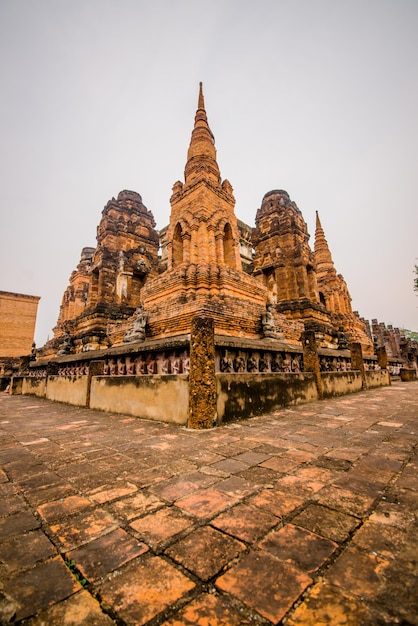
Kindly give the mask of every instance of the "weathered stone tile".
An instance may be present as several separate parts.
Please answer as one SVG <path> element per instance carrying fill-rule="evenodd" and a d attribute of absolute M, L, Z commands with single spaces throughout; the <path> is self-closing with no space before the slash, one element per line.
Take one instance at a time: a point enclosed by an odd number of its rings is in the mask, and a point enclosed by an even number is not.
<path fill-rule="evenodd" d="M 115 622 L 107 615 L 103 612 L 98 601 L 91 596 L 87 591 L 83 590 L 48 608 L 43 610 L 36 616 L 24 622 L 28 626 L 45 626 L 49 625 L 76 626 L 114 626 Z"/>
<path fill-rule="evenodd" d="M 287 458 L 283 456 L 272 456 L 267 460 L 261 463 L 259 467 L 264 467 L 273 470 L 279 474 L 286 473 L 294 469 L 298 465 L 297 461 Z"/>
<path fill-rule="evenodd" d="M 199 486 L 197 483 L 183 478 L 176 477 L 163 482 L 161 482 L 153 486 L 148 490 L 167 502 L 173 502 L 198 490 Z"/>
<path fill-rule="evenodd" d="M 293 563 L 310 574 L 320 568 L 335 550 L 337 548 L 337 544 L 316 534 L 292 524 L 288 524 L 279 530 L 271 532 L 259 543 L 259 547 L 274 555 L 282 560 Z"/>
<path fill-rule="evenodd" d="M 102 504 L 108 502 L 118 499 L 136 492 L 139 488 L 134 484 L 127 482 L 128 483 L 121 482 L 123 483 L 115 483 L 113 487 L 104 489 L 100 488 L 89 492 L 89 498 L 98 504 Z"/>
<path fill-rule="evenodd" d="M 250 466 L 257 465 L 268 460 L 271 455 L 258 452 L 251 451 L 247 451 L 238 455 L 233 458 L 236 460 L 245 463 Z"/>
<path fill-rule="evenodd" d="M 22 534 L 16 535 L 12 540 L 0 543 L 0 561 L 5 572 L 9 573 L 19 569 L 24 569 L 32 566 L 37 562 L 56 555 L 57 552 L 54 546 L 41 530 L 35 530 Z"/>
<path fill-rule="evenodd" d="M 355 462 L 361 457 L 364 452 L 364 450 L 360 448 L 356 448 L 352 447 L 348 448 L 344 447 L 342 448 L 335 448 L 327 452 L 326 452 L 325 456 L 328 458 L 343 460 L 350 462 Z"/>
<path fill-rule="evenodd" d="M 239 476 L 234 475 L 220 482 L 216 486 L 216 490 L 234 496 L 238 498 L 242 498 L 248 495 L 256 490 L 259 486 L 250 481 L 243 478 Z"/>
<path fill-rule="evenodd" d="M 287 626 L 372 626 L 374 619 L 366 605 L 359 599 L 348 594 L 344 594 L 340 588 L 321 582 L 312 587 L 307 596 L 286 621 Z"/>
<path fill-rule="evenodd" d="M 76 491 L 74 487 L 68 483 L 58 484 L 59 485 L 54 484 L 49 486 L 37 488 L 26 492 L 25 495 L 26 499 L 30 502 L 30 504 L 36 507 L 42 504 L 58 500 L 76 494 Z"/>
<path fill-rule="evenodd" d="M 324 537 L 340 543 L 346 540 L 349 535 L 359 523 L 358 518 L 320 505 L 310 504 L 302 511 L 291 520 L 297 525 L 301 526 Z"/>
<path fill-rule="evenodd" d="M 163 626 L 243 626 L 252 624 L 253 620 L 248 619 L 244 616 L 242 611 L 233 606 L 226 596 L 221 596 L 210 594 L 201 594 L 194 600 L 179 611 L 172 617 L 160 625 Z"/>
<path fill-rule="evenodd" d="M 142 490 L 133 496 L 112 502 L 107 508 L 112 512 L 115 517 L 128 521 L 165 506 L 165 503 L 154 495 Z"/>
<path fill-rule="evenodd" d="M 266 489 L 251 497 L 248 501 L 249 503 L 266 510 L 280 518 L 285 516 L 303 504 L 304 499 L 296 496 L 273 489 Z"/>
<path fill-rule="evenodd" d="M 359 517 L 363 517 L 371 508 L 374 502 L 375 498 L 360 495 L 339 487 L 337 484 L 323 488 L 319 493 L 315 494 L 314 498 L 319 503 L 330 508 L 335 508 L 351 515 Z"/>
<path fill-rule="evenodd" d="M 275 623 L 281 620 L 290 608 L 312 582 L 312 579 L 292 566 L 277 559 L 267 553 L 261 552 L 251 552 L 240 560 L 240 562 L 218 578 L 215 584 L 218 588 L 238 598 L 245 604 L 254 609 L 264 617 Z"/>
<path fill-rule="evenodd" d="M 141 488 L 145 487 L 149 487 L 158 483 L 166 480 L 172 477 L 173 475 L 169 468 L 164 467 L 160 466 L 161 467 L 152 467 L 147 470 L 134 471 L 130 472 L 129 477 L 130 481 L 135 483 Z"/>
<path fill-rule="evenodd" d="M 12 480 L 18 482 L 27 478 L 44 470 L 44 466 L 36 460 L 31 459 L 27 461 L 21 461 L 9 463 L 6 467 L 8 476 Z"/>
<path fill-rule="evenodd" d="M 219 461 L 221 461 L 225 458 L 221 455 L 204 449 L 189 455 L 189 458 L 203 465 L 209 465 L 217 463 Z"/>
<path fill-rule="evenodd" d="M 227 478 L 229 474 L 229 473 L 215 468 L 214 466 L 209 465 L 207 466 L 202 466 L 199 468 L 199 472 L 206 475 L 212 476 L 216 478 Z"/>
<path fill-rule="evenodd" d="M 6 498 L 17 494 L 18 490 L 15 484 L 11 482 L 8 481 L 4 483 L 0 483 L 0 496 Z"/>
<path fill-rule="evenodd" d="M 344 589 L 348 592 L 357 596 L 371 598 L 377 595 L 379 588 L 382 583 L 385 570 L 389 566 L 389 561 L 364 552 L 354 547 L 349 546 L 337 559 L 327 572 L 326 577 L 327 581 Z"/>
<path fill-rule="evenodd" d="M 4 497 L 0 498 L 0 517 L 16 513 L 20 511 L 25 508 L 25 503 L 20 496 L 14 494 Z"/>
<path fill-rule="evenodd" d="M 223 513 L 210 522 L 213 526 L 249 543 L 254 542 L 269 531 L 273 527 L 279 523 L 279 518 L 272 514 L 255 506 L 244 504 L 239 504 Z"/>
<path fill-rule="evenodd" d="M 209 487 L 218 482 L 219 482 L 218 477 L 213 474 L 202 471 L 202 467 L 197 470 L 184 475 L 184 479 L 188 480 L 197 485 L 198 485 L 199 489 Z"/>
<path fill-rule="evenodd" d="M 355 534 L 353 538 L 353 543 L 369 552 L 386 559 L 394 559 L 405 537 L 405 533 L 400 528 L 393 526 L 371 521 L 366 521 L 360 529 Z"/>
<path fill-rule="evenodd" d="M 19 534 L 34 530 L 40 527 L 40 523 L 31 512 L 25 510 L 20 512 L 19 512 L 0 519 L 0 541 L 6 541 Z"/>
<path fill-rule="evenodd" d="M 16 621 L 32 615 L 45 608 L 68 597 L 82 588 L 65 565 L 61 557 L 57 557 L 38 563 L 31 569 L 16 572 L 3 580 L 3 591 L 15 602 L 16 614 Z"/>
<path fill-rule="evenodd" d="M 285 459 L 287 459 L 294 463 L 299 464 L 299 465 L 313 461 L 316 457 L 316 455 L 299 449 L 290 449 L 281 456 Z"/>
<path fill-rule="evenodd" d="M 321 467 L 329 470 L 335 472 L 347 472 L 353 466 L 352 462 L 346 459 L 331 457 L 327 455 L 321 455 L 314 462 L 315 466 Z"/>
<path fill-rule="evenodd" d="M 314 467 L 304 467 L 291 474 L 277 480 L 276 487 L 282 490 L 287 490 L 308 496 L 320 490 L 333 479 L 334 474 L 328 470 Z"/>
<path fill-rule="evenodd" d="M 117 524 L 113 517 L 108 513 L 99 509 L 94 510 L 77 515 L 51 525 L 51 530 L 57 537 L 63 549 L 69 550 L 88 542 L 115 529 Z"/>
<path fill-rule="evenodd" d="M 276 482 L 278 477 L 275 471 L 264 467 L 258 466 L 253 466 L 239 473 L 239 476 L 244 479 L 253 483 L 258 486 L 272 487 Z"/>
<path fill-rule="evenodd" d="M 175 507 L 166 507 L 130 523 L 130 527 L 137 532 L 144 541 L 154 549 L 161 547 L 178 534 L 193 525 L 193 519 L 182 514 L 180 510 Z"/>
<path fill-rule="evenodd" d="M 72 495 L 65 498 L 44 504 L 38 507 L 37 510 L 43 519 L 48 522 L 60 519 L 60 518 L 77 513 L 86 508 L 92 506 L 91 501 L 83 497 L 76 495 Z"/>
<path fill-rule="evenodd" d="M 27 491 L 32 489 L 54 485 L 65 484 L 65 482 L 62 477 L 57 474 L 53 472 L 47 471 L 43 471 L 19 481 L 23 491 Z"/>
<path fill-rule="evenodd" d="M 369 518 L 370 521 L 383 525 L 387 525 L 396 527 L 402 529 L 406 528 L 411 523 L 414 521 L 415 516 L 413 511 L 404 508 L 395 503 L 381 501 Z"/>
<path fill-rule="evenodd" d="M 67 558 L 73 560 L 79 570 L 88 581 L 93 581 L 103 577 L 128 562 L 144 553 L 148 550 L 147 546 L 137 540 L 122 529 L 119 528 L 114 531 L 98 538 L 74 550 L 70 551 L 66 554 Z"/>
<path fill-rule="evenodd" d="M 244 544 L 210 527 L 203 527 L 196 530 L 177 542 L 166 550 L 166 554 L 204 581 L 208 580 L 214 576 L 245 548 Z"/>
<path fill-rule="evenodd" d="M 177 601 L 194 588 L 195 584 L 171 565 L 159 557 L 153 557 L 141 562 L 135 561 L 123 568 L 117 577 L 111 577 L 99 586 L 98 590 L 102 599 L 102 604 L 105 609 L 110 609 L 125 623 L 140 626 L 145 624 L 169 606 Z"/>
<path fill-rule="evenodd" d="M 190 514 L 200 518 L 211 517 L 236 501 L 236 499 L 226 494 L 216 490 L 208 488 L 176 502 L 176 506 Z"/>
<path fill-rule="evenodd" d="M 215 463 L 210 466 L 218 470 L 220 470 L 228 474 L 234 474 L 249 467 L 249 464 L 243 462 L 233 458 L 223 459 Z"/>

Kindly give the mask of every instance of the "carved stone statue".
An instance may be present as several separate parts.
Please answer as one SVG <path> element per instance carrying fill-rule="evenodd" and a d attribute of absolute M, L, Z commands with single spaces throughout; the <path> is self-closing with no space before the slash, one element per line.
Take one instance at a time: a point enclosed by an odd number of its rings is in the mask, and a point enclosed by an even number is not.
<path fill-rule="evenodd" d="M 226 350 L 224 354 L 221 358 L 220 361 L 220 371 L 226 373 L 232 372 L 233 370 L 233 364 L 232 360 L 228 355 Z"/>
<path fill-rule="evenodd" d="M 71 336 L 67 329 L 64 335 L 63 342 L 60 348 L 57 353 L 57 356 L 65 355 L 70 353 L 71 352 L 72 342 Z"/>
<path fill-rule="evenodd" d="M 147 321 L 147 316 L 144 311 L 144 310 L 141 304 L 137 309 L 135 313 L 135 318 L 133 328 L 126 332 L 123 342 L 143 341 L 145 338 L 145 329 Z"/>
<path fill-rule="evenodd" d="M 338 337 L 338 349 L 343 350 L 345 350 L 349 348 L 348 342 L 344 330 L 343 326 L 340 326 L 339 329 L 337 337 Z"/>
<path fill-rule="evenodd" d="M 270 301 L 269 303 L 267 303 L 265 312 L 261 315 L 262 330 L 263 336 L 266 337 L 278 339 L 282 339 L 284 337 L 283 333 L 277 331 L 274 318 L 273 311 L 273 305 Z"/>

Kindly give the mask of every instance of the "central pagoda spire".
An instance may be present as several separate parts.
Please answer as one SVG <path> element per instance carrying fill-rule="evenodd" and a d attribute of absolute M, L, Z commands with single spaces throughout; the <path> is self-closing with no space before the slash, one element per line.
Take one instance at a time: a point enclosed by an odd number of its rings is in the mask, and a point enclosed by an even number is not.
<path fill-rule="evenodd" d="M 185 168 L 185 186 L 193 184 L 201 180 L 207 180 L 219 185 L 221 181 L 220 173 L 216 158 L 216 152 L 214 138 L 213 134 L 209 126 L 204 101 L 202 82 L 200 81 L 199 86 L 198 107 L 196 112 L 194 126 L 191 137 L 187 158 L 188 158 Z"/>
<path fill-rule="evenodd" d="M 315 235 L 314 250 L 317 273 L 326 272 L 331 270 L 335 270 L 333 261 L 325 235 L 319 217 L 318 211 L 316 211 L 316 228 Z"/>

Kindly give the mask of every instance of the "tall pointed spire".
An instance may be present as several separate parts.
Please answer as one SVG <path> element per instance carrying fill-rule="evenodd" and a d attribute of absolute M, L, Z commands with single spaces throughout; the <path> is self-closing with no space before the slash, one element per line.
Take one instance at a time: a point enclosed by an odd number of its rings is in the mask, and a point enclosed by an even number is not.
<path fill-rule="evenodd" d="M 198 106 L 198 110 L 205 110 L 204 101 L 203 90 L 203 86 L 201 81 L 199 84 L 199 91 Z"/>
<path fill-rule="evenodd" d="M 331 268 L 335 269 L 333 261 L 324 232 L 319 217 L 318 211 L 316 211 L 316 226 L 315 237 L 314 250 L 317 272 L 321 272 Z"/>
<path fill-rule="evenodd" d="M 196 112 L 194 126 L 189 147 L 187 156 L 188 160 L 185 169 L 185 185 L 195 183 L 198 179 L 209 180 L 219 185 L 221 180 L 219 168 L 216 159 L 216 153 L 214 137 L 208 123 L 205 107 L 202 84 L 200 81 L 199 88 L 198 107 Z"/>

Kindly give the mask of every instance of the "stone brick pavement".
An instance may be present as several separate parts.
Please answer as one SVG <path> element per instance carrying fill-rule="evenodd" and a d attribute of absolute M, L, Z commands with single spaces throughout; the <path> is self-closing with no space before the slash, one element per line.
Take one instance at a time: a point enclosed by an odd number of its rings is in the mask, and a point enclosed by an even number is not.
<path fill-rule="evenodd" d="M 193 431 L 171 425 L 62 405 L 27 396 L 0 396 L 0 618 L 1 624 L 109 626 L 113 624 L 220 626 L 285 624 L 289 626 L 418 624 L 418 382 L 396 383 L 388 387 L 284 410 L 265 416 L 207 431 Z"/>

